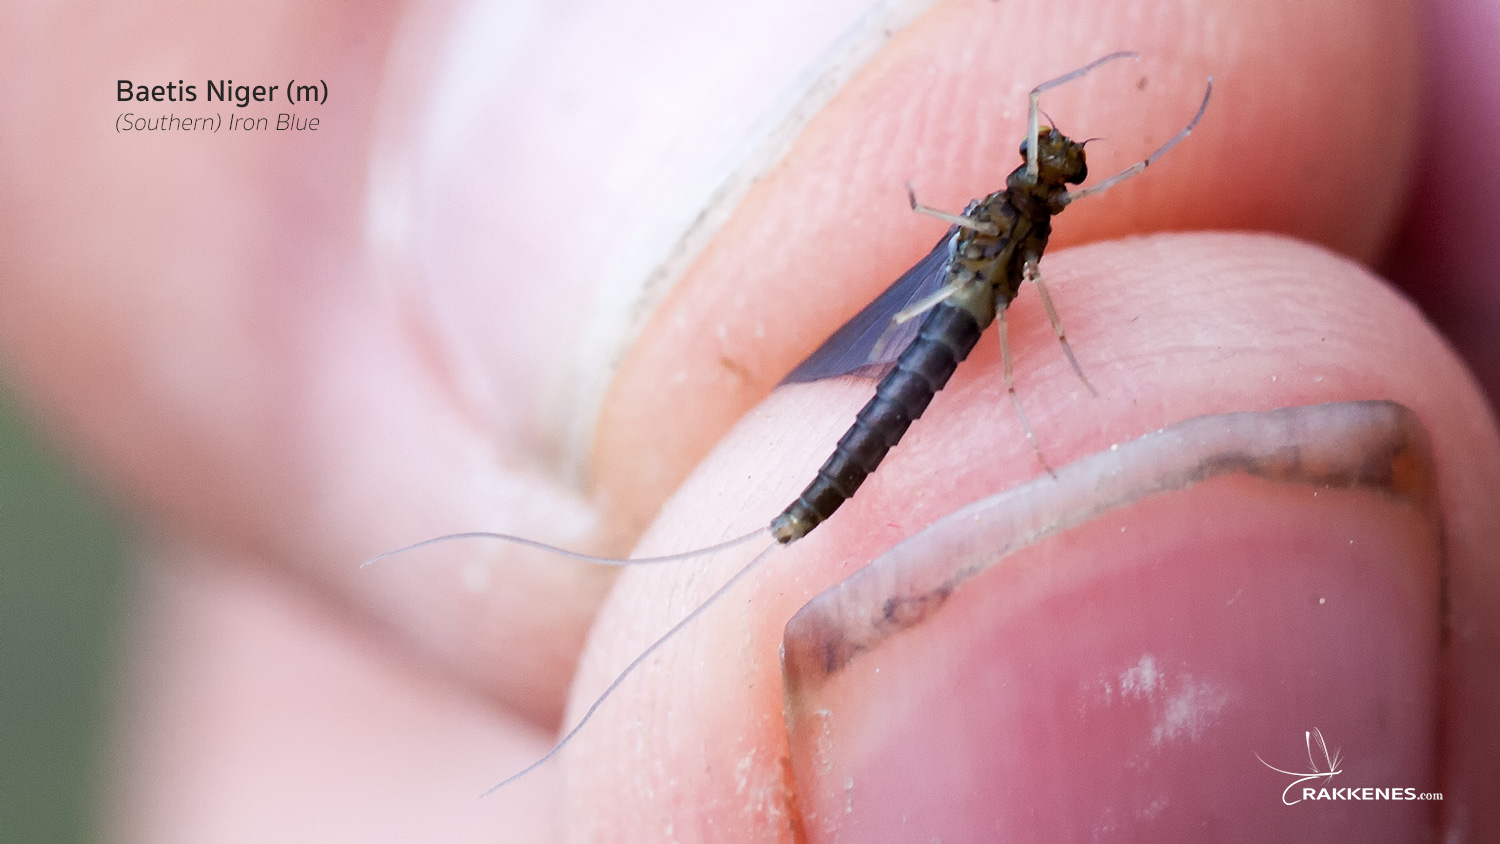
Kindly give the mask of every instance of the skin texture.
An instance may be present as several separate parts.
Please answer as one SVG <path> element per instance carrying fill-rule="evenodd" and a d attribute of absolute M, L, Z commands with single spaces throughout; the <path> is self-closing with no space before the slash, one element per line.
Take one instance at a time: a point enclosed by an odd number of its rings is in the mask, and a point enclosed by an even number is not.
<path fill-rule="evenodd" d="M 1493 341 L 1494 327 L 1500 320 L 1500 287 L 1494 284 L 1492 269 L 1500 259 L 1500 245 L 1486 235 L 1490 223 L 1500 211 L 1500 174 L 1482 167 L 1461 176 L 1457 168 L 1443 166 L 1434 156 L 1420 159 L 1411 214 L 1401 235 L 1393 242 L 1389 257 L 1391 276 L 1416 298 L 1468 360 L 1493 403 L 1500 390 L 1500 352 Z M 1422 144 L 1429 149 L 1451 136 L 1492 137 L 1500 130 L 1500 100 L 1493 96 L 1493 82 L 1500 68 L 1487 44 L 1500 26 L 1500 10 L 1490 3 L 1466 2 L 1431 3 L 1425 21 L 1431 48 L 1422 68 L 1429 87 L 1422 113 Z"/>
<path fill-rule="evenodd" d="M 592 494 L 581 494 L 554 464 L 529 406 L 486 408 L 449 356 L 445 328 L 366 231 L 370 172 L 397 88 L 423 86 L 421 74 L 383 78 L 397 25 L 428 10 L 327 5 L 124 13 L 96 7 L 8 8 L 0 28 L 6 77 L 38 80 L 14 98 L 0 127 L 0 274 L 6 288 L 0 335 L 7 376 L 69 453 L 141 517 L 143 576 L 108 829 L 118 840 L 169 841 L 432 837 L 462 840 L 659 840 L 790 840 L 777 650 L 784 621 L 813 594 L 931 519 L 1040 472 L 1000 392 L 995 339 L 988 337 L 856 500 L 804 544 L 776 557 L 617 696 L 559 766 L 480 804 L 469 797 L 542 752 L 561 717 L 587 630 L 593 630 L 572 710 L 727 573 L 721 563 L 631 573 L 610 592 L 610 573 L 540 557 L 470 548 L 360 575 L 353 561 L 443 531 L 490 526 L 585 550 L 627 551 L 650 523 L 641 552 L 689 549 L 762 524 L 796 493 L 868 392 L 868 384 L 832 381 L 769 394 L 777 378 L 930 246 L 942 227 L 904 210 L 908 178 L 926 203 L 956 211 L 1013 167 L 1027 87 L 1114 48 L 1138 49 L 1150 61 L 1050 94 L 1044 104 L 1070 134 L 1103 134 L 1095 178 L 1147 151 L 1189 118 L 1210 72 L 1219 86 L 1203 126 L 1156 168 L 1059 216 L 1043 270 L 1098 399 L 1088 397 L 1056 350 L 1038 302 L 1024 289 L 1011 314 L 1020 394 L 1050 460 L 1059 464 L 1190 415 L 1344 399 L 1391 398 L 1415 409 L 1433 438 L 1454 617 L 1443 718 L 1456 744 L 1436 785 L 1468 812 L 1452 821 L 1474 841 L 1500 836 L 1500 819 L 1464 795 L 1493 792 L 1495 690 L 1482 658 L 1500 645 L 1500 590 L 1490 548 L 1499 547 L 1500 444 L 1481 389 L 1423 315 L 1357 262 L 1377 262 L 1401 245 L 1486 268 L 1486 238 L 1449 237 L 1426 215 L 1396 238 L 1414 181 L 1426 206 L 1463 209 L 1468 231 L 1493 231 L 1485 203 L 1453 204 L 1475 186 L 1422 175 L 1418 44 L 1427 20 L 1434 66 L 1469 82 L 1476 113 L 1494 114 L 1497 85 L 1478 66 L 1463 3 L 1189 3 L 1130 16 L 1076 4 L 942 3 L 892 40 L 803 131 L 780 164 L 756 185 L 648 322 L 610 385 L 593 445 Z M 163 56 L 245 80 L 315 65 L 337 92 L 317 141 L 237 144 L 115 137 L 99 80 L 179 72 Z M 1495 288 L 1440 271 L 1423 274 L 1421 290 L 1469 313 L 1494 313 Z M 569 311 L 533 312 L 521 285 L 496 285 L 509 300 L 477 311 L 516 337 Z M 478 380 L 507 386 L 565 349 L 542 345 L 493 361 Z M 1125 239 L 1124 235 L 1191 229 L 1259 230 Z M 1071 619 L 1050 615 L 1035 635 L 1066 636 Z M 419 66 L 436 39 L 403 41 Z M 508 210 L 518 226 L 538 213 L 521 202 Z M 528 57 L 547 55 L 546 27 Z"/>

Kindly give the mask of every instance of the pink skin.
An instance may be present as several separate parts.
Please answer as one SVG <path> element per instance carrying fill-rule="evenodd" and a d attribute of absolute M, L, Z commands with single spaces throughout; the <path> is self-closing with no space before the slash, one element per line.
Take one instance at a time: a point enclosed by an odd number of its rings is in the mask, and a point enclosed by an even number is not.
<path fill-rule="evenodd" d="M 1356 836 L 1362 840 L 1412 841 L 1436 816 L 1437 804 L 1411 802 L 1337 808 L 1332 812 L 1289 811 L 1274 796 L 1294 779 L 1260 768 L 1254 755 L 1274 756 L 1282 769 L 1307 770 L 1299 722 L 1340 725 L 1327 733 L 1348 760 L 1335 786 L 1433 783 L 1438 620 L 1438 546 L 1411 507 L 1364 494 L 1281 487 L 1221 477 L 1189 492 L 1168 494 L 1094 520 L 1059 539 L 1019 552 L 949 599 L 931 621 L 865 654 L 794 701 L 793 757 L 812 841 L 981 840 L 996 827 L 1033 840 L 1084 840 L 1104 833 L 1119 840 L 1187 840 L 1208 830 L 1216 840 Z"/>
<path fill-rule="evenodd" d="M 1100 399 L 1088 398 L 1056 351 L 1034 296 L 1024 292 L 1011 314 L 1021 396 L 1051 460 L 1061 463 L 1192 414 L 1354 398 L 1391 397 L 1417 410 L 1434 441 L 1454 617 L 1451 694 L 1437 697 L 1452 742 L 1438 779 L 1475 841 L 1500 836 L 1500 816 L 1466 796 L 1496 792 L 1493 654 L 1500 645 L 1500 587 L 1489 550 L 1499 546 L 1500 443 L 1478 387 L 1424 319 L 1357 263 L 1285 238 L 1206 234 L 1068 246 L 1161 229 L 1258 229 L 1305 239 L 1365 262 L 1392 251 L 1408 174 L 1417 173 L 1416 9 L 1330 2 L 1209 4 L 1167 19 L 1058 4 L 942 3 L 890 43 L 800 135 L 782 163 L 750 192 L 646 327 L 609 389 L 593 454 L 595 498 L 579 496 L 539 453 L 551 432 L 534 430 L 539 364 L 568 355 L 567 336 L 537 347 L 516 340 L 568 322 L 569 304 L 524 285 L 444 286 L 479 257 L 503 268 L 526 241 L 490 243 L 450 226 L 438 277 L 419 282 L 368 234 L 373 161 L 404 140 L 401 105 L 420 100 L 440 43 L 410 31 L 446 11 L 412 12 L 397 59 L 386 55 L 405 10 L 299 4 L 235 12 L 9 7 L 1 24 L 5 78 L 33 80 L 9 101 L 0 129 L 0 275 L 8 280 L 0 336 L 7 372 L 61 443 L 141 516 L 147 564 L 110 830 L 124 840 L 538 839 L 549 832 L 584 840 L 789 840 L 777 647 L 786 618 L 812 595 L 931 518 L 1039 472 L 998 387 L 996 346 L 989 337 L 855 502 L 801 546 L 779 555 L 614 699 L 561 765 L 483 803 L 470 796 L 544 750 L 563 710 L 586 630 L 594 630 L 572 711 L 722 573 L 699 565 L 633 573 L 613 587 L 600 570 L 486 549 L 358 574 L 354 560 L 445 530 L 496 526 L 576 547 L 623 551 L 652 523 L 641 550 L 681 550 L 767 519 L 800 488 L 869 387 L 833 381 L 767 395 L 777 377 L 935 240 L 941 225 L 909 216 L 901 185 L 914 178 L 925 202 L 955 209 L 1013 167 L 1024 88 L 1108 48 L 1132 47 L 1153 62 L 1050 97 L 1048 111 L 1117 128 L 1096 159 L 1101 174 L 1185 121 L 1209 72 L 1221 86 L 1202 129 L 1148 174 L 1063 214 L 1043 268 Z M 121 138 L 105 130 L 117 108 L 103 93 L 119 75 L 281 77 L 308 67 L 338 90 L 316 139 Z M 501 238 L 575 206 L 576 194 L 529 201 L 574 170 L 578 154 L 609 156 L 613 138 L 597 135 L 556 151 L 517 149 L 537 181 L 509 195 L 464 195 L 462 178 L 437 179 L 429 201 L 460 222 L 471 207 Z M 1500 92 L 1454 2 L 1437 8 L 1435 63 L 1482 115 L 1500 110 Z M 1472 215 L 1473 231 L 1494 231 L 1492 191 L 1434 176 L 1422 196 Z M 1460 272 L 1426 278 L 1424 297 L 1447 297 L 1456 312 L 1493 313 L 1498 293 Z M 1471 267 L 1488 267 L 1486 237 L 1444 238 L 1420 223 L 1408 241 Z M 1015 617 L 1037 641 L 1065 641 L 1084 620 L 1023 607 Z M 1252 576 L 1255 561 L 1211 554 L 1157 513 L 1179 560 L 1217 559 Z M 619 51 L 601 84 L 621 85 L 653 68 L 651 51 Z M 1418 612 L 1382 619 L 1381 640 L 1410 645 L 1426 628 Z M 1228 787 L 1266 787 L 1268 773 L 1255 762 L 1216 771 Z M 1304 571 L 1319 559 L 1315 536 L 1290 530 L 1280 537 Z M 568 28 L 539 26 L 524 57 L 543 65 Z M 496 167 L 494 147 L 458 145 L 459 174 Z M 465 565 L 482 554 L 498 562 L 490 589 L 471 590 Z M 1462 167 L 1480 173 L 1489 134 L 1464 137 Z M 461 318 L 488 325 L 498 340 L 475 360 L 458 355 L 480 330 Z M 1395 589 L 1349 584 L 1374 618 Z M 1288 757 L 1298 731 L 1319 724 L 1288 723 L 1265 748 Z M 1226 641 L 1194 657 L 1238 665 L 1246 649 Z M 1056 763 L 1056 749 L 1036 743 L 1014 765 Z M 1352 702 L 1380 693 L 1366 674 L 1347 681 Z M 1081 567 L 1079 588 L 1109 595 L 1108 583 Z M 1324 841 L 1363 831 L 1350 823 L 1326 831 Z M 1402 671 L 1433 685 L 1415 657 Z M 1244 530 L 1273 511 L 1246 509 Z M 1415 551 L 1385 569 L 1421 564 Z M 564 793 L 571 810 L 548 824 Z"/>
<path fill-rule="evenodd" d="M 1490 236 L 1491 222 L 1500 216 L 1500 174 L 1495 168 L 1454 166 L 1438 155 L 1424 156 L 1418 165 L 1414 213 L 1389 255 L 1393 277 L 1419 301 L 1467 359 L 1493 403 L 1500 394 L 1500 356 L 1493 341 L 1495 325 L 1500 324 L 1500 285 L 1495 285 L 1493 268 L 1500 262 L 1500 242 Z M 1500 97 L 1496 97 L 1494 81 L 1500 74 L 1500 61 L 1492 47 L 1500 28 L 1500 7 L 1480 0 L 1431 3 L 1427 23 L 1431 45 L 1424 70 L 1431 88 L 1422 112 L 1422 143 L 1433 150 L 1452 138 L 1493 138 L 1500 134 Z"/>
<path fill-rule="evenodd" d="M 1354 264 L 1306 246 L 1256 235 L 1173 235 L 1092 245 L 1048 257 L 1059 287 L 1090 292 L 1058 306 L 1089 325 L 1076 335 L 1109 334 L 1117 369 L 1094 377 L 1104 409 L 1096 417 L 1072 411 L 1086 394 L 1053 348 L 1036 301 L 1016 344 L 1041 351 L 1020 361 L 1028 409 L 1059 462 L 1153 430 L 1161 418 L 1384 395 L 1413 407 L 1433 434 L 1443 506 L 1488 498 L 1479 481 L 1459 482 L 1471 445 L 1438 433 L 1451 425 L 1484 442 L 1495 438 L 1478 395 L 1450 407 L 1441 399 L 1471 382 L 1407 303 Z M 769 793 L 780 787 L 779 754 L 785 752 L 777 655 L 782 622 L 813 596 L 912 530 L 971 501 L 1041 473 L 1004 402 L 992 340 L 982 346 L 851 507 L 803 543 L 767 560 L 751 586 L 699 621 L 701 639 L 669 649 L 645 679 L 620 690 L 631 703 L 601 711 L 596 738 L 576 750 L 570 768 L 578 805 L 611 807 L 591 829 L 596 838 L 634 840 L 656 827 L 777 829 Z M 1436 695 L 1434 607 L 1400 613 L 1386 611 L 1435 588 L 1429 529 L 1413 523 L 1410 555 L 1360 565 L 1401 575 L 1367 582 L 1362 593 L 1286 562 L 1320 560 L 1325 541 L 1245 495 L 1235 537 L 1262 534 L 1269 545 L 1256 549 L 1225 535 L 1204 536 L 1198 498 L 1175 511 L 1136 506 L 1110 522 L 1128 536 L 1150 531 L 1176 537 L 1171 572 L 1152 575 L 1194 594 L 1227 600 L 1226 583 L 1301 604 L 1307 589 L 1286 589 L 1286 582 L 1318 583 L 1361 608 L 1353 616 L 1380 621 L 1362 640 L 1326 634 L 1320 680 L 1307 694 L 1332 693 L 1324 682 L 1343 687 L 1343 698 L 1324 716 L 1350 724 L 1346 709 L 1373 706 L 1395 686 Z M 853 384 L 781 391 L 735 429 L 710 459 L 723 467 L 694 476 L 641 547 L 644 552 L 708 541 L 707 512 L 740 501 L 747 516 L 728 530 L 751 527 L 748 516 L 790 496 L 840 432 L 833 422 L 808 423 L 793 443 L 776 421 L 848 418 L 868 392 Z M 574 700 L 584 701 L 663 627 L 733 570 L 723 560 L 704 570 L 642 569 L 626 573 L 606 607 Z M 1285 748 L 1313 724 L 1295 725 L 1317 713 L 1271 706 L 1286 697 L 1286 663 L 1260 667 L 1245 641 L 1279 642 L 1290 606 L 1268 606 L 1242 638 L 1158 643 L 1192 666 L 1191 674 L 1235 687 L 1238 711 L 1282 714 Z M 1446 522 L 1453 611 L 1481 630 L 1495 589 L 1484 566 L 1459 566 L 1459 555 L 1481 560 L 1494 522 L 1472 510 L 1469 528 Z M 960 610 L 947 610 L 947 648 L 898 649 L 882 671 L 931 678 L 953 653 L 1037 651 L 1036 641 L 989 647 L 978 631 L 1006 624 L 983 613 L 967 621 Z M 1041 728 L 1062 735 L 1061 744 L 989 747 L 1015 770 L 1053 771 L 1060 760 L 1083 758 L 1097 768 L 1097 733 L 1069 733 L 1070 717 L 1051 725 L 1024 716 L 990 726 L 998 735 L 1019 736 Z M 1039 642 L 1063 641 L 1102 624 L 1090 603 L 1043 594 L 1022 621 L 1008 622 Z M 1110 587 L 1122 549 L 1097 538 L 1074 553 L 1098 555 L 1097 582 L 1076 589 L 1116 595 L 1113 619 L 1180 616 L 1178 592 L 1145 603 Z M 1458 720 L 1486 708 L 1488 641 L 1476 636 L 1461 647 L 1465 691 L 1447 710 Z M 1226 794 L 1273 785 L 1251 754 L 1209 770 L 1172 767 L 1187 784 L 1211 777 Z M 1133 638 L 1055 683 L 1119 674 L 1157 650 Z M 1364 673 L 1357 687 L 1332 667 L 1388 650 L 1392 637 L 1415 655 L 1406 669 Z M 1488 776 L 1484 752 L 1457 748 L 1445 794 Z M 1394 730 L 1381 752 L 1432 762 L 1432 733 Z M 948 733 L 948 742 L 985 742 L 984 733 L 929 712 L 896 723 Z M 643 818 L 633 795 L 661 790 L 678 769 L 708 773 L 671 782 L 672 802 Z M 768 486 L 759 471 L 775 449 L 792 466 Z M 1463 724 L 1477 748 L 1496 741 L 1483 716 Z M 922 788 L 944 781 L 914 775 L 904 799 L 926 806 Z M 1246 312 L 1275 316 L 1274 337 L 1245 324 Z M 655 760 L 624 773 L 604 761 L 636 754 Z M 1374 534 L 1344 534 L 1361 548 L 1389 545 Z M 1183 827 L 1147 828 L 1137 833 L 1170 841 Z M 904 748 L 943 747 L 929 736 L 904 737 Z M 973 460 L 964 443 L 982 443 L 995 460 Z M 719 660 L 703 663 L 703 642 L 722 642 Z M 948 819 L 944 831 L 977 827 L 980 819 Z M 1093 782 L 1081 776 L 1068 784 L 1097 798 Z M 842 800 L 822 794 L 801 800 L 822 808 Z M 944 698 L 962 702 L 967 687 L 949 684 Z M 1212 306 L 1193 293 L 1208 282 L 1215 290 Z M 1237 730 L 1271 728 L 1236 715 Z M 1213 368 L 1188 366 L 1187 358 L 1213 357 Z M 881 788 L 866 802 L 881 806 L 891 792 Z M 756 799 L 731 800 L 748 782 Z M 703 816 L 700 806 L 726 807 L 722 815 Z M 1250 738 L 1241 732 L 1232 744 L 1237 753 Z M 1086 806 L 1080 793 L 1059 803 Z M 1398 841 L 1404 828 L 1386 825 Z"/>

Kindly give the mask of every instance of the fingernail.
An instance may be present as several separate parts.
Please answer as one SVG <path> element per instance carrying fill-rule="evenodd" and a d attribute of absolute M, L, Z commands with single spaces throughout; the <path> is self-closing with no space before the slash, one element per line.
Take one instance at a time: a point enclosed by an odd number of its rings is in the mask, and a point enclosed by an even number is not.
<path fill-rule="evenodd" d="M 1061 840 L 1422 840 L 1435 828 L 1439 803 L 1412 798 L 1438 789 L 1435 760 L 1441 624 L 1441 535 L 1435 518 L 1426 437 L 1412 412 L 1391 403 L 1364 401 L 1197 419 L 1072 464 L 1047 478 L 954 514 L 903 543 L 809 605 L 788 625 L 785 652 L 789 731 L 802 828 L 810 842 Z"/>

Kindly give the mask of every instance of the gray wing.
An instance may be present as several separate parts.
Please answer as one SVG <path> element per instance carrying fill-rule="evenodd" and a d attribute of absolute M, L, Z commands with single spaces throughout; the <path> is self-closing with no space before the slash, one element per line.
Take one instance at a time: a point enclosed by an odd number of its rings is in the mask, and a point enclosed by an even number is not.
<path fill-rule="evenodd" d="M 950 244 L 957 229 L 953 227 L 923 259 L 909 269 L 888 288 L 834 333 L 816 350 L 783 379 L 782 384 L 807 382 L 850 374 L 877 379 L 890 371 L 899 356 L 917 335 L 922 321 L 918 317 L 897 325 L 892 317 L 938 290 L 946 279 L 951 253 Z"/>

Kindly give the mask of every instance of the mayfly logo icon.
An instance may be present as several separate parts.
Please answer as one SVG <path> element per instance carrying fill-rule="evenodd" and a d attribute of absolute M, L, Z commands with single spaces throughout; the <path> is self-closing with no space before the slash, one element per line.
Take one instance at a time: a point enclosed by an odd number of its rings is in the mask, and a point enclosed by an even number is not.
<path fill-rule="evenodd" d="M 1314 728 L 1304 733 L 1309 766 L 1307 771 L 1285 770 L 1272 765 L 1256 754 L 1256 758 L 1269 769 L 1295 778 L 1282 792 L 1282 802 L 1288 807 L 1304 801 L 1335 801 L 1366 802 L 1443 800 L 1441 792 L 1423 792 L 1408 786 L 1349 786 L 1331 787 L 1333 777 L 1343 773 L 1340 748 L 1330 751 L 1320 729 Z M 1317 780 L 1322 780 L 1321 786 L 1308 785 Z"/>
<path fill-rule="evenodd" d="M 1330 752 L 1321 731 L 1317 728 L 1304 732 L 1310 770 L 1305 773 L 1281 769 L 1269 764 L 1256 753 L 1256 758 L 1264 765 L 1274 771 L 1294 777 L 1294 781 L 1286 787 L 1282 794 L 1282 802 L 1290 807 L 1306 798 L 1301 790 L 1293 791 L 1304 783 L 1323 778 L 1325 787 L 1331 782 L 1333 777 L 1343 772 L 1339 766 L 1341 759 L 1339 748 Z M 1321 755 L 1324 769 L 1320 770 L 1317 755 Z M 1295 799 L 1288 799 L 1295 795 Z"/>

